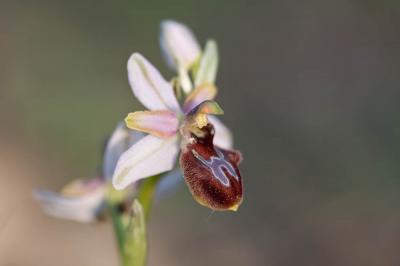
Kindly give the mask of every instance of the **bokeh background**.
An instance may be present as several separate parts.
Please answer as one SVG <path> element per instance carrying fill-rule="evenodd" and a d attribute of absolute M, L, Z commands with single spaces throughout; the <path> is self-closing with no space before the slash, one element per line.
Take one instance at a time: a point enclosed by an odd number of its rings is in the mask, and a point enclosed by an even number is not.
<path fill-rule="evenodd" d="M 245 190 L 245 200 L 238 213 L 213 213 L 195 203 L 183 183 L 174 194 L 154 205 L 150 226 L 150 265 L 267 265 L 271 266 L 302 265 L 381 265 L 400 266 L 400 88 L 400 3 L 395 0 L 373 0 L 299 1 L 280 0 L 258 1 L 138 1 L 130 0 L 108 1 L 0 1 L 0 266 L 45 265 L 119 265 L 111 224 L 105 223 L 84 225 L 45 216 L 31 196 L 31 191 L 38 187 L 56 190 L 73 178 L 97 176 L 100 168 L 102 144 L 118 121 L 131 111 L 141 107 L 132 95 L 127 81 L 126 62 L 131 52 L 140 51 L 168 77 L 172 75 L 162 60 L 158 42 L 159 22 L 171 17 L 192 27 L 202 45 L 209 36 L 218 40 L 221 59 L 217 85 L 220 89 L 218 100 L 226 112 L 223 119 L 235 134 L 235 146 L 244 153 L 244 161 L 241 167 Z"/>

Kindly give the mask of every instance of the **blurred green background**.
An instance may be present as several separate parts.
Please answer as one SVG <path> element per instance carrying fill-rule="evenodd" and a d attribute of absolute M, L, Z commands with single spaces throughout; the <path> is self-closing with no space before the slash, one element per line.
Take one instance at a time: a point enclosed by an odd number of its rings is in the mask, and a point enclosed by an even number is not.
<path fill-rule="evenodd" d="M 244 161 L 241 168 L 245 189 L 245 200 L 238 213 L 214 213 L 196 204 L 183 183 L 176 193 L 155 204 L 150 225 L 150 265 L 269 265 L 273 266 L 294 265 L 400 265 L 400 163 L 400 51 L 400 3 L 394 0 L 282 1 L 157 1 L 4 1 L 0 2 L 0 200 L 0 265 L 97 265 L 117 265 L 117 253 L 110 224 L 82 225 L 45 216 L 31 197 L 32 188 L 58 189 L 66 182 L 79 177 L 90 177 L 99 173 L 103 143 L 118 121 L 140 106 L 133 96 L 127 81 L 126 62 L 131 52 L 141 52 L 169 78 L 172 74 L 165 66 L 160 53 L 158 38 L 160 21 L 171 17 L 191 27 L 202 44 L 211 36 L 218 41 L 221 59 L 217 84 L 220 90 L 217 99 L 227 114 L 222 118 L 235 134 L 235 146 L 244 153 Z"/>

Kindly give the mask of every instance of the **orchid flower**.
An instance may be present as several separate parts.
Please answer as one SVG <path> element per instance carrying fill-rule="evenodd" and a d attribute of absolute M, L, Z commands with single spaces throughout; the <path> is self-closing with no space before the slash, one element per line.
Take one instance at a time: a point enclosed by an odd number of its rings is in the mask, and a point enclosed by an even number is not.
<path fill-rule="evenodd" d="M 98 177 L 87 180 L 75 180 L 63 187 L 59 193 L 43 190 L 35 190 L 33 197 L 41 203 L 44 210 L 47 214 L 60 218 L 86 223 L 95 221 L 99 216 L 104 208 L 107 189 L 107 184 L 110 180 L 114 171 L 116 163 L 120 155 L 140 139 L 144 135 L 139 132 L 128 130 L 123 123 L 119 123 L 107 143 L 104 154 L 103 169 L 103 177 Z"/>
<path fill-rule="evenodd" d="M 242 183 L 240 173 L 237 166 L 242 159 L 239 152 L 228 150 L 231 146 L 232 140 L 228 129 L 213 116 L 208 121 L 208 115 L 222 115 L 223 111 L 216 102 L 211 100 L 216 96 L 217 90 L 213 84 L 205 82 L 198 85 L 186 98 L 181 108 L 172 86 L 148 60 L 138 53 L 134 53 L 128 61 L 128 77 L 133 93 L 148 110 L 129 113 L 125 120 L 127 127 L 131 129 L 149 133 L 120 156 L 112 180 L 113 185 L 117 190 L 121 190 L 141 179 L 149 177 L 172 170 L 175 166 L 180 152 L 180 165 L 183 171 L 186 182 L 193 196 L 200 204 L 215 210 L 237 210 L 242 200 Z"/>
<path fill-rule="evenodd" d="M 87 180 L 76 180 L 66 186 L 58 193 L 42 190 L 35 191 L 34 196 L 41 204 L 46 213 L 61 218 L 82 222 L 94 222 L 107 209 L 114 228 L 122 265 L 143 266 L 146 262 L 147 247 L 146 224 L 154 193 L 162 194 L 173 189 L 180 180 L 184 179 L 194 199 L 200 204 L 213 210 L 223 211 L 228 210 L 236 211 L 241 204 L 243 195 L 242 179 L 238 166 L 242 159 L 240 152 L 232 149 L 232 133 L 216 116 L 225 113 L 215 100 L 217 92 L 215 83 L 218 66 L 218 51 L 216 42 L 208 39 L 202 51 L 192 31 L 180 22 L 169 20 L 162 23 L 160 41 L 163 52 L 169 66 L 176 71 L 176 76 L 168 82 L 155 67 L 139 53 L 132 54 L 127 63 L 129 82 L 134 95 L 148 110 L 129 113 L 123 122 L 119 123 L 107 143 L 104 151 L 101 177 Z"/>
<path fill-rule="evenodd" d="M 103 201 L 105 194 L 105 188 L 101 179 L 97 178 L 86 181 L 78 179 L 67 185 L 62 189 L 60 194 L 49 191 L 41 190 L 34 191 L 34 198 L 40 201 L 45 212 L 49 215 L 64 219 L 72 220 L 85 223 L 95 221 L 101 210 Z"/>

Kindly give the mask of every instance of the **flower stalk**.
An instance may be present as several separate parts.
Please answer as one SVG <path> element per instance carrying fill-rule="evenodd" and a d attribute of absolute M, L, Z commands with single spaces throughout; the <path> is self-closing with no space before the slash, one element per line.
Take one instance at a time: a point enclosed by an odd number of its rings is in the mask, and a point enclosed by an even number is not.
<path fill-rule="evenodd" d="M 147 239 L 146 224 L 148 223 L 149 215 L 154 196 L 156 190 L 157 184 L 161 177 L 161 175 L 157 175 L 143 180 L 137 195 L 130 207 L 128 212 L 124 211 L 116 199 L 121 192 L 117 191 L 110 187 L 107 203 L 113 226 L 116 237 L 117 244 L 122 266 L 144 266 L 147 258 Z"/>

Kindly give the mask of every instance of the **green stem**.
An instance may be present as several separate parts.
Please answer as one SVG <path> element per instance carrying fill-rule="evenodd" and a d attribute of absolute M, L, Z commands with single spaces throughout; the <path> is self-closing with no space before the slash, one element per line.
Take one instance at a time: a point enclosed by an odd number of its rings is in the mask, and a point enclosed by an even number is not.
<path fill-rule="evenodd" d="M 126 234 L 128 233 L 127 214 L 121 213 L 118 209 L 117 203 L 119 202 L 114 199 L 112 194 L 116 192 L 113 188 L 107 201 L 107 204 L 109 209 L 118 246 L 118 250 L 121 258 L 121 262 L 123 266 L 143 266 L 145 265 L 132 259 L 138 257 L 138 254 L 133 254 L 139 250 L 134 250 L 131 248 L 131 239 L 128 240 L 129 236 Z M 151 207 L 154 194 L 155 194 L 157 182 L 158 182 L 161 176 L 157 174 L 156 176 L 150 177 L 144 180 L 143 181 L 137 196 L 137 199 L 140 203 L 143 209 L 143 214 L 145 219 L 144 222 L 147 223 Z M 146 253 L 146 239 L 144 239 L 141 244 L 145 246 L 141 253 Z M 139 254 L 139 256 L 143 256 L 145 259 L 147 254 Z"/>
<path fill-rule="evenodd" d="M 117 206 L 113 203 L 111 202 L 107 202 L 109 211 L 110 213 L 116 238 L 120 255 L 121 256 L 123 256 L 123 248 L 125 239 L 124 238 L 124 230 L 125 232 L 124 226 L 122 221 L 122 217 L 118 210 Z"/>
<path fill-rule="evenodd" d="M 161 176 L 160 175 L 156 175 L 151 177 L 144 180 L 142 184 L 139 192 L 137 198 L 142 205 L 146 220 L 147 223 L 148 219 L 152 203 L 152 201 L 154 194 L 156 190 L 156 185 L 159 180 Z"/>

